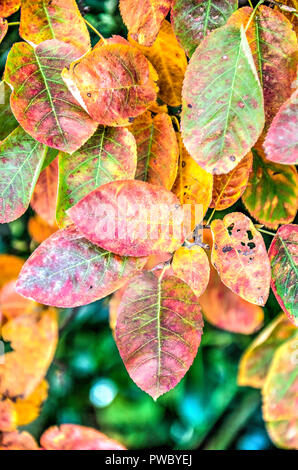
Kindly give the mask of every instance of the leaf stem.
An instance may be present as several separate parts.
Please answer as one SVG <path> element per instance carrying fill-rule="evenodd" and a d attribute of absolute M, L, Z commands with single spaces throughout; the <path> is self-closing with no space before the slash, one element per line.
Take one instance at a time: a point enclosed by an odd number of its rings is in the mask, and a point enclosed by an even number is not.
<path fill-rule="evenodd" d="M 84 20 L 88 27 L 93 30 L 94 33 L 97 34 L 104 43 L 105 45 L 107 41 L 106 40 L 102 35 L 90 22 L 85 19 L 87 18 L 84 18 Z"/>
<path fill-rule="evenodd" d="M 259 228 L 257 228 L 257 230 L 268 235 L 270 235 L 274 237 L 276 234 L 272 232 Z"/>
<path fill-rule="evenodd" d="M 215 207 L 212 212 L 205 225 L 205 227 L 210 225 L 210 222 L 213 217 L 216 210 L 216 207 Z"/>
<path fill-rule="evenodd" d="M 15 26 L 20 25 L 20 22 L 12 22 L 7 24 L 9 25 L 7 26 Z"/>
<path fill-rule="evenodd" d="M 247 31 L 253 18 L 254 18 L 256 12 L 259 6 L 263 3 L 264 3 L 265 0 L 260 0 L 255 7 L 253 11 L 245 28 L 245 32 Z"/>
<path fill-rule="evenodd" d="M 248 0 L 248 2 L 251 8 L 253 9 L 253 5 L 251 1 L 252 0 Z"/>

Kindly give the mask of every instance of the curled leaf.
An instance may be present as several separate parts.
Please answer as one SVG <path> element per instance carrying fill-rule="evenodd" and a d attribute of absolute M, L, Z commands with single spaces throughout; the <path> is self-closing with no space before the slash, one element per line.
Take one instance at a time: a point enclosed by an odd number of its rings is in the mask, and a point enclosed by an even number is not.
<path fill-rule="evenodd" d="M 0 5 L 0 17 L 5 18 L 12 15 L 13 14 L 18 11 L 21 5 L 21 0 L 1 0 Z"/>
<path fill-rule="evenodd" d="M 48 40 L 35 47 L 23 42 L 14 44 L 8 56 L 6 66 L 4 79 L 14 88 L 10 99 L 11 108 L 16 118 L 21 125 L 33 138 L 46 145 L 70 153 L 80 148 L 96 130 L 97 125 L 79 105 L 67 89 L 61 77 L 61 73 L 64 67 L 68 65 L 80 55 L 72 45 L 55 40 Z"/>
<path fill-rule="evenodd" d="M 123 295 L 118 311 L 116 330 L 116 341 L 121 356 L 129 374 L 136 384 L 155 399 L 173 388 L 182 378 L 191 365 L 197 352 L 201 337 L 203 324 L 201 313 L 196 297 L 185 283 L 172 275 L 161 280 L 151 273 L 144 273 L 132 279 Z"/>
<path fill-rule="evenodd" d="M 73 226 L 55 233 L 38 247 L 25 264 L 19 276 L 16 289 L 18 293 L 44 304 L 65 308 L 88 304 L 100 298 L 105 297 L 122 286 L 128 278 L 133 276 L 145 263 L 147 259 L 121 258 L 99 248 L 88 241 Z"/>
<path fill-rule="evenodd" d="M 212 32 L 197 48 L 190 61 L 186 72 L 183 86 L 182 133 L 184 143 L 188 151 L 200 166 L 210 173 L 217 174 L 227 173 L 232 170 L 249 151 L 261 134 L 264 124 L 264 112 L 262 91 L 250 50 L 243 28 L 227 25 Z"/>
<path fill-rule="evenodd" d="M 49 224 L 49 225 L 54 226 L 56 225 L 56 206 L 57 202 L 58 180 L 58 161 L 56 158 L 52 163 L 43 170 L 40 175 L 35 188 L 31 202 L 31 206 L 37 214 Z"/>
<path fill-rule="evenodd" d="M 292 323 L 298 326 L 298 272 L 297 268 L 298 260 L 298 254 L 297 250 L 298 242 L 298 226 L 293 224 L 280 227 L 271 243 L 268 253 L 271 265 L 272 278 L 271 285 L 273 292 L 281 307 Z"/>
<path fill-rule="evenodd" d="M 78 229 L 87 239 L 105 249 L 122 256 L 144 256 L 175 251 L 184 241 L 183 211 L 176 196 L 169 191 L 161 187 L 140 181 L 131 181 L 127 180 L 108 183 L 95 190 L 69 209 L 68 214 Z"/>
<path fill-rule="evenodd" d="M 197 47 L 205 37 L 213 30 L 224 25 L 229 17 L 236 9 L 238 4 L 237 0 L 174 0 L 172 5 L 171 16 L 171 21 L 175 34 L 177 38 L 189 57 L 191 57 Z"/>
<path fill-rule="evenodd" d="M 181 247 L 175 252 L 172 263 L 172 267 L 174 275 L 183 280 L 193 291 L 197 297 L 200 297 L 206 289 L 209 281 L 210 273 L 210 267 L 208 258 L 203 248 L 196 246 L 190 247 L 192 248 Z"/>
<path fill-rule="evenodd" d="M 217 270 L 223 283 L 234 292 L 247 301 L 257 305 L 265 305 L 269 294 L 271 274 L 270 271 L 270 264 L 265 245 L 262 236 L 255 228 L 251 220 L 243 214 L 238 212 L 234 212 L 225 216 L 223 220 L 212 220 L 211 227 L 214 244 L 213 244 L 211 257 L 212 263 Z"/>
<path fill-rule="evenodd" d="M 11 88 L 3 80 L 0 84 L 0 122 L 3 123 L 5 122 L 5 125 L 1 125 L 0 130 L 0 141 L 6 139 L 9 134 L 18 127 L 18 123 L 15 118 L 11 110 L 10 106 L 10 102 Z"/>

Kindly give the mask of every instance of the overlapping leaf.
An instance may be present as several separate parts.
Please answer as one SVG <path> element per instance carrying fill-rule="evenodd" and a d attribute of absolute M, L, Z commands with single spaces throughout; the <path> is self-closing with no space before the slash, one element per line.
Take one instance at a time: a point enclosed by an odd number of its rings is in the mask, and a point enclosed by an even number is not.
<path fill-rule="evenodd" d="M 75 0 L 33 0 L 23 0 L 21 13 L 20 36 L 25 40 L 32 43 L 37 44 L 50 39 L 56 39 L 74 45 L 78 50 L 82 54 L 86 53 L 91 47 L 89 34 L 86 25 L 77 5 Z"/>
<path fill-rule="evenodd" d="M 156 99 L 156 88 L 157 74 L 144 55 L 134 47 L 124 43 L 110 43 L 95 48 L 77 61 L 72 63 L 69 69 L 65 68 L 62 75 L 70 90 L 80 96 L 80 101 L 84 104 L 87 111 L 94 120 L 103 125 L 122 126 L 128 125 L 134 118 L 145 111 Z"/>
<path fill-rule="evenodd" d="M 175 252 L 172 263 L 172 267 L 174 275 L 183 280 L 193 291 L 197 297 L 200 297 L 206 289 L 209 281 L 210 273 L 210 267 L 208 258 L 203 248 L 196 246 L 190 247 L 192 248 L 181 247 Z"/>
<path fill-rule="evenodd" d="M 19 126 L 0 146 L 0 223 L 5 223 L 10 222 L 18 218 L 25 212 L 28 207 L 45 158 L 46 147 L 32 138 Z"/>
<path fill-rule="evenodd" d="M 120 11 L 124 22 L 127 27 L 132 38 L 140 44 L 146 46 L 151 46 L 155 40 L 163 21 L 169 12 L 172 0 L 141 0 L 137 2 L 134 0 L 120 0 Z"/>
<path fill-rule="evenodd" d="M 212 220 L 211 227 L 214 243 L 212 249 L 212 263 L 217 270 L 223 283 L 234 292 L 247 301 L 257 305 L 265 305 L 269 294 L 271 274 L 270 271 L 270 264 L 265 245 L 262 236 L 255 228 L 250 219 L 243 214 L 238 212 L 234 212 L 225 216 L 223 220 Z"/>
<path fill-rule="evenodd" d="M 173 31 L 171 24 L 165 20 L 162 25 L 160 31 L 154 44 L 150 47 L 141 46 L 130 37 L 129 40 L 133 46 L 137 47 L 148 59 L 152 63 L 158 74 L 159 98 L 168 105 L 173 106 L 179 106 L 181 103 L 182 86 L 187 64 L 185 53 L 178 43 Z"/>
<path fill-rule="evenodd" d="M 0 122 L 6 125 L 1 125 L 0 130 L 0 141 L 4 140 L 10 133 L 18 127 L 18 123 L 14 117 L 11 111 L 10 104 L 10 100 L 11 90 L 9 86 L 4 82 L 0 82 Z"/>
<path fill-rule="evenodd" d="M 268 253 L 271 265 L 272 276 L 271 285 L 273 291 L 280 305 L 291 321 L 298 327 L 298 270 L 297 266 L 298 262 L 298 226 L 293 224 L 280 227 L 273 240 L 269 249 Z"/>
<path fill-rule="evenodd" d="M 148 111 L 136 119 L 130 129 L 134 136 L 137 144 L 138 162 L 137 166 L 136 179 L 146 181 L 152 184 L 163 186 L 170 191 L 175 181 L 177 174 L 179 151 L 176 137 L 170 117 L 166 113 L 157 114 L 153 119 L 150 112 Z"/>
<path fill-rule="evenodd" d="M 68 214 L 81 233 L 89 240 L 102 248 L 123 256 L 144 256 L 175 251 L 184 241 L 183 211 L 176 196 L 164 188 L 141 181 L 131 181 L 127 180 L 108 183 L 95 190 L 69 209 Z"/>
<path fill-rule="evenodd" d="M 133 276 L 145 263 L 147 259 L 121 258 L 101 249 L 87 241 L 75 228 L 71 227 L 58 231 L 38 247 L 25 264 L 20 274 L 17 284 L 17 292 L 38 302 L 48 305 L 53 305 L 64 308 L 84 305 L 106 296 L 121 287 L 129 277 Z"/>
<path fill-rule="evenodd" d="M 93 190 L 105 183 L 117 180 L 129 179 L 133 179 L 135 175 L 137 163 L 137 150 L 135 140 L 132 134 L 127 130 L 123 128 L 112 128 L 100 126 L 95 133 L 84 146 L 72 155 L 61 153 L 59 157 L 59 185 L 57 211 L 57 219 L 60 226 L 71 223 L 67 217 L 66 210 L 68 209 Z"/>
<path fill-rule="evenodd" d="M 246 34 L 250 45 L 263 90 L 266 121 L 266 126 L 269 126 L 272 120 L 282 104 L 290 97 L 292 90 L 291 86 L 296 77 L 297 61 L 298 56 L 297 51 L 297 39 L 290 22 L 280 11 L 264 6 L 260 6 L 257 10 L 252 21 L 251 21 Z M 253 10 L 247 6 L 236 11 L 228 20 L 228 24 L 241 25 L 246 26 L 248 22 Z"/>
<path fill-rule="evenodd" d="M 280 315 L 267 326 L 250 345 L 244 353 L 242 357 L 239 365 L 238 380 L 238 384 L 242 386 L 249 386 L 259 388 L 263 387 L 270 365 L 276 349 L 295 334 L 295 328 L 284 315 Z"/>
<path fill-rule="evenodd" d="M 35 188 L 31 202 L 32 207 L 38 215 L 42 218 L 50 225 L 55 226 L 56 222 L 56 206 L 57 202 L 58 180 L 58 161 L 56 158 L 51 164 L 44 169 L 40 175 Z"/>
<path fill-rule="evenodd" d="M 35 47 L 23 42 L 14 44 L 9 54 L 4 75 L 5 79 L 14 89 L 10 101 L 12 111 L 20 124 L 31 136 L 40 142 L 51 147 L 71 153 L 76 150 L 87 141 L 90 136 L 95 132 L 97 125 L 79 105 L 67 89 L 61 77 L 61 71 L 80 55 L 74 46 L 55 40 L 48 40 Z"/>
<path fill-rule="evenodd" d="M 284 164 L 298 164 L 298 89 L 291 96 L 281 107 L 273 120 L 266 137 L 264 144 L 265 151 L 267 159 L 274 162 Z"/>
<path fill-rule="evenodd" d="M 125 291 L 119 308 L 116 329 L 116 341 L 121 356 L 130 376 L 140 388 L 148 393 L 155 399 L 175 386 L 182 378 L 191 365 L 197 352 L 201 337 L 203 324 L 201 313 L 196 297 L 184 282 L 173 276 L 165 277 L 162 281 L 151 273 L 143 273 L 132 280 Z"/>
<path fill-rule="evenodd" d="M 214 31 L 204 40 L 196 50 L 191 59 L 186 72 L 183 88 L 182 135 L 185 146 L 190 154 L 200 166 L 210 173 L 217 174 L 227 173 L 237 166 L 239 162 L 249 151 L 260 135 L 264 125 L 264 112 L 262 91 L 250 50 L 243 28 L 229 25 Z"/>
<path fill-rule="evenodd" d="M 234 204 L 241 197 L 247 186 L 250 173 L 252 168 L 253 158 L 252 154 L 250 151 L 231 172 L 223 175 L 215 175 L 213 181 L 213 187 L 212 200 L 210 207 L 220 211 L 228 208 Z"/>
<path fill-rule="evenodd" d="M 8 30 L 8 24 L 6 20 L 0 17 L 0 44 L 6 35 Z"/>
<path fill-rule="evenodd" d="M 195 50 L 204 38 L 207 35 L 213 30 L 225 24 L 227 20 L 237 7 L 237 0 L 174 0 L 172 5 L 171 16 L 171 22 L 176 36 L 189 57 L 193 54 Z"/>
<path fill-rule="evenodd" d="M 18 11 L 21 5 L 21 0 L 1 0 L 0 7 L 0 17 L 6 18 L 6 17 L 10 16 L 17 11 Z"/>
<path fill-rule="evenodd" d="M 268 228 L 277 229 L 280 223 L 288 223 L 294 220 L 297 210 L 298 187 L 297 180 L 297 169 L 293 166 L 283 165 L 268 161 L 261 152 L 253 148 L 252 152 L 254 157 L 253 162 L 253 170 L 250 175 L 247 187 L 242 197 L 242 201 L 251 215 L 257 220 Z"/>

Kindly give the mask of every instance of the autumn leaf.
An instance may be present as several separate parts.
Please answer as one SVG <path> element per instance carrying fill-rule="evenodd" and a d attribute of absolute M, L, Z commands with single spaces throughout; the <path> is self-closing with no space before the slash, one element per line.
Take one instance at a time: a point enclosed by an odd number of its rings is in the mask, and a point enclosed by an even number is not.
<path fill-rule="evenodd" d="M 91 48 L 89 33 L 87 27 L 76 3 L 75 0 L 33 0 L 23 0 L 21 11 L 20 36 L 29 43 L 39 44 L 45 40 L 56 39 L 72 45 L 83 55 Z"/>
<path fill-rule="evenodd" d="M 38 417 L 40 413 L 40 409 L 43 403 L 48 397 L 48 390 L 49 386 L 46 380 L 42 380 L 37 386 L 31 394 L 25 399 L 18 398 L 13 405 L 17 415 L 17 426 L 24 426 L 32 422 Z"/>
<path fill-rule="evenodd" d="M 263 90 L 266 121 L 266 126 L 269 126 L 280 107 L 290 96 L 292 91 L 291 86 L 296 77 L 296 72 L 298 55 L 297 50 L 297 39 L 291 24 L 283 14 L 279 11 L 262 5 L 257 10 L 246 32 L 249 45 L 250 45 L 256 67 Z M 245 7 L 236 11 L 228 20 L 228 24 L 232 24 L 240 27 L 241 25 L 246 26 L 251 16 L 253 10 L 249 7 Z"/>
<path fill-rule="evenodd" d="M 289 449 L 298 449 L 298 419 L 294 419 L 289 420 L 277 421 L 271 421 L 266 423 L 266 428 L 269 435 L 274 444 L 278 447 Z"/>
<path fill-rule="evenodd" d="M 47 168 L 43 170 L 39 177 L 33 194 L 31 202 L 31 206 L 38 215 L 51 226 L 55 227 L 56 223 L 56 208 L 57 202 L 58 180 L 58 161 L 56 158 Z"/>
<path fill-rule="evenodd" d="M 0 44 L 6 35 L 8 30 L 8 24 L 6 20 L 0 17 Z"/>
<path fill-rule="evenodd" d="M 270 367 L 262 390 L 263 400 L 263 416 L 266 421 L 272 421 L 291 420 L 298 417 L 298 381 L 297 358 L 298 339 L 297 336 L 286 342 L 277 349 L 275 353 Z"/>
<path fill-rule="evenodd" d="M 73 227 L 69 227 L 54 234 L 37 248 L 25 264 L 19 276 L 16 289 L 18 293 L 44 304 L 65 308 L 88 304 L 101 298 L 105 297 L 119 288 L 140 269 L 144 266 L 146 259 L 122 258 L 99 248 L 88 241 Z"/>
<path fill-rule="evenodd" d="M 217 174 L 227 173 L 232 170 L 249 151 L 261 134 L 264 124 L 263 96 L 260 84 L 246 37 L 243 29 L 230 25 L 221 27 L 208 35 L 196 50 L 190 61 L 186 72 L 183 86 L 182 135 L 185 146 L 192 157 L 200 166 L 210 173 Z"/>
<path fill-rule="evenodd" d="M 66 213 L 67 210 L 85 196 L 98 187 L 108 182 L 126 179 L 133 179 L 135 175 L 137 163 L 137 151 L 135 139 L 131 133 L 127 129 L 121 128 L 112 128 L 99 126 L 95 133 L 87 143 L 72 155 L 61 153 L 59 157 L 59 185 L 57 209 L 57 218 L 58 222 L 61 227 L 71 223 Z"/>
<path fill-rule="evenodd" d="M 189 57 L 191 57 L 197 47 L 206 36 L 213 30 L 224 25 L 229 17 L 236 9 L 238 4 L 237 0 L 174 0 L 172 5 L 171 16 L 171 21 L 175 34 L 177 38 Z"/>
<path fill-rule="evenodd" d="M 139 2 L 135 2 L 135 0 L 120 0 L 120 11 L 124 22 L 127 27 L 132 38 L 140 44 L 146 46 L 150 46 L 154 43 L 162 23 L 170 9 L 172 0 L 140 0 Z"/>
<path fill-rule="evenodd" d="M 298 149 L 297 126 L 298 104 L 298 89 L 291 96 L 281 107 L 272 122 L 265 139 L 264 146 L 267 159 L 274 162 L 284 164 L 298 164 Z"/>
<path fill-rule="evenodd" d="M 223 220 L 212 220 L 211 227 L 214 244 L 213 244 L 211 257 L 212 263 L 218 272 L 223 283 L 234 292 L 247 301 L 257 305 L 265 305 L 269 294 L 271 274 L 270 271 L 270 264 L 263 239 L 261 235 L 255 228 L 250 219 L 243 214 L 238 212 L 234 212 L 225 216 Z"/>
<path fill-rule="evenodd" d="M 268 161 L 258 150 L 252 148 L 253 158 L 253 170 L 250 175 L 247 187 L 242 197 L 242 201 L 249 212 L 257 221 L 269 228 L 273 229 L 277 229 L 280 223 L 288 223 L 294 220 L 297 209 L 298 188 L 297 181 L 297 171 L 294 166 L 282 165 Z"/>
<path fill-rule="evenodd" d="M 0 254 L 0 289 L 7 283 L 17 278 L 25 261 L 21 258 L 13 255 L 4 254 Z"/>
<path fill-rule="evenodd" d="M 187 65 L 187 60 L 184 51 L 178 43 L 173 31 L 171 24 L 165 20 L 162 25 L 156 40 L 151 47 L 141 46 L 129 36 L 129 40 L 132 45 L 140 50 L 148 59 L 152 64 L 156 70 L 159 78 L 157 83 L 159 88 L 159 98 L 168 105 L 175 107 L 181 105 L 182 96 L 181 98 L 183 80 Z"/>
<path fill-rule="evenodd" d="M 156 87 L 155 82 L 158 78 L 156 72 L 142 53 L 128 44 L 110 43 L 95 48 L 80 59 L 72 63 L 69 68 L 64 69 L 62 75 L 65 82 L 72 92 L 77 91 L 80 101 L 93 119 L 102 125 L 121 126 L 128 125 L 136 117 L 144 112 L 156 99 Z"/>
<path fill-rule="evenodd" d="M 196 246 L 190 247 L 192 248 L 181 247 L 175 252 L 172 263 L 172 267 L 174 275 L 185 282 L 193 291 L 196 296 L 199 297 L 203 294 L 207 287 L 210 275 L 210 267 L 208 258 L 203 248 Z"/>
<path fill-rule="evenodd" d="M 14 89 L 10 99 L 11 108 L 16 118 L 23 128 L 35 139 L 44 144 L 57 149 L 71 153 L 80 148 L 96 130 L 97 125 L 78 104 L 66 87 L 61 77 L 61 71 L 80 55 L 72 45 L 55 40 L 48 40 L 35 47 L 24 42 L 14 44 L 8 56 L 6 66 L 4 78 Z"/>
<path fill-rule="evenodd" d="M 0 434 L 0 450 L 39 450 L 38 446 L 35 440 L 27 431 L 22 432 L 14 431 L 12 432 L 4 433 Z"/>
<path fill-rule="evenodd" d="M 17 414 L 14 407 L 14 403 L 10 400 L 9 399 L 5 399 L 5 400 L 0 401 L 0 434 L 4 432 L 10 432 L 15 430 L 17 426 Z"/>
<path fill-rule="evenodd" d="M 5 18 L 12 15 L 14 13 L 18 11 L 21 5 L 21 0 L 1 0 L 0 7 L 0 17 Z"/>
<path fill-rule="evenodd" d="M 271 286 L 277 300 L 283 310 L 289 318 L 291 322 L 298 326 L 298 307 L 297 303 L 298 277 L 297 267 L 298 257 L 297 251 L 298 239 L 298 225 L 291 224 L 280 227 L 271 243 L 268 253 L 271 265 L 272 278 L 271 282 Z"/>
<path fill-rule="evenodd" d="M 10 222 L 18 218 L 27 210 L 38 178 L 44 161 L 46 151 L 46 147 L 32 138 L 21 127 L 17 127 L 0 146 L 0 203 L 1 207 L 0 216 L 0 223 L 5 223 Z"/>
<path fill-rule="evenodd" d="M 115 336 L 115 330 L 117 321 L 118 313 L 119 306 L 125 291 L 127 287 L 128 283 L 126 283 L 112 295 L 109 304 L 109 324 L 114 336 Z"/>
<path fill-rule="evenodd" d="M 74 206 L 68 210 L 68 214 L 80 232 L 89 240 L 102 248 L 122 256 L 144 256 L 174 251 L 184 242 L 183 210 L 174 194 L 161 187 L 140 181 L 131 181 L 127 180 L 108 183 L 95 190 L 80 201 Z"/>
<path fill-rule="evenodd" d="M 28 224 L 28 230 L 29 234 L 34 241 L 38 244 L 42 243 L 44 241 L 48 238 L 58 230 L 58 226 L 56 225 L 50 225 L 40 217 L 37 215 L 35 216 L 30 218 Z"/>
<path fill-rule="evenodd" d="M 126 289 L 119 307 L 116 328 L 116 340 L 119 351 L 129 375 L 140 388 L 152 396 L 155 400 L 161 395 L 173 388 L 182 378 L 191 365 L 197 352 L 202 332 L 203 322 L 199 306 L 196 297 L 185 283 L 177 278 L 172 276 L 161 280 L 151 273 L 143 273 L 132 280 Z"/>
<path fill-rule="evenodd" d="M 295 327 L 290 323 L 286 317 L 282 314 L 275 319 L 264 329 L 262 331 L 246 350 L 243 355 L 239 364 L 238 383 L 241 386 L 249 386 L 257 388 L 262 388 L 264 384 L 272 359 L 277 348 L 285 342 L 295 334 Z"/>
<path fill-rule="evenodd" d="M 0 141 L 6 139 L 10 133 L 18 127 L 18 123 L 14 117 L 11 110 L 10 105 L 10 99 L 11 91 L 10 87 L 3 80 L 0 84 L 0 97 L 1 95 L 0 104 L 0 122 L 3 123 L 5 122 L 5 125 L 1 125 L 0 130 Z"/>
<path fill-rule="evenodd" d="M 21 315 L 30 313 L 36 308 L 38 308 L 38 304 L 32 300 L 26 298 L 16 293 L 15 289 L 16 285 L 16 279 L 5 284 L 2 288 L 0 292 L 0 310 L 3 315 L 6 319 L 11 319 L 17 317 Z M 17 275 L 14 277 L 17 278 Z"/>
<path fill-rule="evenodd" d="M 212 201 L 210 205 L 211 208 L 215 208 L 217 211 L 226 209 L 232 206 L 241 197 L 247 186 L 250 173 L 252 169 L 253 157 L 250 151 L 240 162 L 235 168 L 228 173 L 223 175 L 215 175 L 213 181 L 213 186 Z"/>
<path fill-rule="evenodd" d="M 176 178 L 177 174 L 179 151 L 175 133 L 170 116 L 164 113 L 161 113 L 152 118 L 151 113 L 148 111 L 136 119 L 130 129 L 136 139 L 138 159 L 136 175 L 136 179 L 146 181 L 152 184 L 159 185 L 171 190 Z"/>

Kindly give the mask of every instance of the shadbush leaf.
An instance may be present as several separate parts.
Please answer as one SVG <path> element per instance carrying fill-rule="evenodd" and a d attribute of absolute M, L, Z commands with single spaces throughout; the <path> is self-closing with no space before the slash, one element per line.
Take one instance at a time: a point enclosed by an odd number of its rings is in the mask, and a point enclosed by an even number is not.
<path fill-rule="evenodd" d="M 211 227 L 214 244 L 213 244 L 211 257 L 212 263 L 218 272 L 223 283 L 238 295 L 249 302 L 258 305 L 265 305 L 269 294 L 271 274 L 270 271 L 270 264 L 265 245 L 262 236 L 255 228 L 251 220 L 243 214 L 238 212 L 234 212 L 225 216 L 223 220 L 212 220 Z"/>
<path fill-rule="evenodd" d="M 8 24 L 6 20 L 0 17 L 0 44 L 6 35 L 8 30 Z"/>
<path fill-rule="evenodd" d="M 172 5 L 171 16 L 171 22 L 176 36 L 189 57 L 191 57 L 197 47 L 205 37 L 213 30 L 224 25 L 229 17 L 235 10 L 238 4 L 237 0 L 174 0 Z"/>
<path fill-rule="evenodd" d="M 16 411 L 17 417 L 17 426 L 24 426 L 32 422 L 38 417 L 40 413 L 40 409 L 43 403 L 48 397 L 48 390 L 49 386 L 46 380 L 42 380 L 30 395 L 25 399 L 17 399 L 14 405 Z"/>
<path fill-rule="evenodd" d="M 99 248 L 88 241 L 73 227 L 69 227 L 54 234 L 37 248 L 25 264 L 19 276 L 16 289 L 18 293 L 44 304 L 65 308 L 78 306 L 87 304 L 99 299 L 105 297 L 122 286 L 128 278 L 132 276 L 145 265 L 146 259 L 121 258 Z"/>
<path fill-rule="evenodd" d="M 4 140 L 10 133 L 18 127 L 18 123 L 15 118 L 11 110 L 10 105 L 10 99 L 11 91 L 10 87 L 3 80 L 0 84 L 0 124 L 1 122 L 0 131 L 0 141 Z"/>
<path fill-rule="evenodd" d="M 24 431 L 25 432 L 11 431 L 13 432 L 1 433 L 0 436 L 0 450 L 38 450 L 39 448 L 34 438 L 28 432 Z"/>
<path fill-rule="evenodd" d="M 211 208 L 215 208 L 217 211 L 226 209 L 233 205 L 242 195 L 247 186 L 250 173 L 252 169 L 253 157 L 250 151 L 240 162 L 235 168 L 228 173 L 223 175 L 215 175 L 213 181 L 213 186 L 212 201 L 210 205 Z"/>
<path fill-rule="evenodd" d="M 241 386 L 249 386 L 257 388 L 262 388 L 268 372 L 272 359 L 277 348 L 290 338 L 295 334 L 295 329 L 294 325 L 290 323 L 283 313 L 275 319 L 264 329 L 262 331 L 246 350 L 243 355 L 239 364 L 238 383 Z"/>
<path fill-rule="evenodd" d="M 181 105 L 182 97 L 181 98 L 183 80 L 187 65 L 187 60 L 184 51 L 178 43 L 173 31 L 171 24 L 165 20 L 162 25 L 155 42 L 151 47 L 141 46 L 129 36 L 130 43 L 141 51 L 148 59 L 157 71 L 158 75 L 159 98 L 168 105 L 175 107 Z"/>
<path fill-rule="evenodd" d="M 291 322 L 298 326 L 298 271 L 297 267 L 298 261 L 298 254 L 297 250 L 298 242 L 298 225 L 291 224 L 280 227 L 271 243 L 268 253 L 271 265 L 272 278 L 271 282 L 271 286 L 277 300 L 283 310 L 289 318 Z"/>
<path fill-rule="evenodd" d="M 82 54 L 86 53 L 91 47 L 89 32 L 75 0 L 33 0 L 22 0 L 20 31 L 20 36 L 29 43 L 39 44 L 46 40 L 55 39 L 72 44 Z"/>
<path fill-rule="evenodd" d="M 170 191 L 175 181 L 177 174 L 179 151 L 175 133 L 170 116 L 164 113 L 161 113 L 152 118 L 151 113 L 148 111 L 136 119 L 130 129 L 136 140 L 137 145 L 138 161 L 136 175 L 136 179 L 146 181 L 152 184 L 163 186 Z"/>
<path fill-rule="evenodd" d="M 277 421 L 272 421 L 265 423 L 267 431 L 271 439 L 276 446 L 287 449 L 298 449 L 298 419 L 293 419 L 289 420 Z"/>
<path fill-rule="evenodd" d="M 184 143 L 188 151 L 200 166 L 210 173 L 217 174 L 227 173 L 237 166 L 239 162 L 249 151 L 260 135 L 264 125 L 264 115 L 262 91 L 250 50 L 243 28 L 228 25 L 213 31 L 198 47 L 190 60 L 185 76 L 183 88 L 182 133 Z"/>
<path fill-rule="evenodd" d="M 93 119 L 102 125 L 121 126 L 128 125 L 137 116 L 145 111 L 156 99 L 156 87 L 155 82 L 158 78 L 157 74 L 146 58 L 140 51 L 128 44 L 110 43 L 95 48 L 80 59 L 70 65 L 69 69 L 65 68 L 62 75 L 69 89 L 74 93 L 79 93 L 80 101 Z"/>
<path fill-rule="evenodd" d="M 59 184 L 57 210 L 57 219 L 60 227 L 71 223 L 66 214 L 67 210 L 85 196 L 98 187 L 105 183 L 117 180 L 129 179 L 133 179 L 135 175 L 137 163 L 137 150 L 135 140 L 132 134 L 127 129 L 121 128 L 112 128 L 99 126 L 94 135 L 89 139 L 87 143 L 72 155 L 60 153 L 59 160 Z"/>
<path fill-rule="evenodd" d="M 206 289 L 209 281 L 210 273 L 210 267 L 208 258 L 203 248 L 196 246 L 190 247 L 192 248 L 181 247 L 175 252 L 172 263 L 172 267 L 174 275 L 185 282 L 193 291 L 197 297 L 200 297 Z"/>
<path fill-rule="evenodd" d="M 272 122 L 265 139 L 264 146 L 267 159 L 274 162 L 284 164 L 298 164 L 298 139 L 297 135 L 298 109 L 298 89 L 291 96 L 281 107 Z"/>
<path fill-rule="evenodd" d="M 0 17 L 5 18 L 12 15 L 14 13 L 18 11 L 21 5 L 21 0 L 1 0 L 0 7 Z"/>
<path fill-rule="evenodd" d="M 121 356 L 129 374 L 136 384 L 155 399 L 171 389 L 180 381 L 191 365 L 197 352 L 201 337 L 203 324 L 200 308 L 197 302 L 197 298 L 189 287 L 181 280 L 173 276 L 165 277 L 161 280 L 151 273 L 146 272 L 136 277 L 131 281 L 126 289 L 119 307 L 116 328 L 116 341 Z"/>
<path fill-rule="evenodd" d="M 58 180 L 58 160 L 56 159 L 48 166 L 42 171 L 35 187 L 31 202 L 31 206 L 37 214 L 49 224 L 49 225 L 54 226 L 56 225 L 56 208 L 57 202 Z"/>
<path fill-rule="evenodd" d="M 46 147 L 32 138 L 21 127 L 17 127 L 0 146 L 0 201 L 1 205 L 0 218 L 0 223 L 5 223 L 10 222 L 18 218 L 27 210 L 38 178 L 45 158 Z"/>
<path fill-rule="evenodd" d="M 28 224 L 28 230 L 29 234 L 34 241 L 39 244 L 46 240 L 48 238 L 59 229 L 57 225 L 50 225 L 40 217 L 38 215 L 34 215 L 36 216 L 30 218 Z"/>
<path fill-rule="evenodd" d="M 20 125 L 34 138 L 40 142 L 51 147 L 71 153 L 76 150 L 87 141 L 90 136 L 95 132 L 97 125 L 79 105 L 67 89 L 61 77 L 61 73 L 64 67 L 68 65 L 79 56 L 74 46 L 55 40 L 50 40 L 42 43 L 35 48 L 24 42 L 14 44 L 8 56 L 4 78 L 14 89 L 10 99 L 11 108 Z"/>
<path fill-rule="evenodd" d="M 87 239 L 105 249 L 122 256 L 144 256 L 174 251 L 184 242 L 183 210 L 174 194 L 164 188 L 141 181 L 131 181 L 127 180 L 108 183 L 95 190 L 80 201 L 74 206 L 68 210 L 68 214 L 78 229 Z"/>
<path fill-rule="evenodd" d="M 268 161 L 260 151 L 252 148 L 253 158 L 253 170 L 250 175 L 247 187 L 242 197 L 242 201 L 249 212 L 257 221 L 269 228 L 273 229 L 277 229 L 280 223 L 288 223 L 294 220 L 297 210 L 298 187 L 297 180 L 297 171 L 294 166 L 282 165 Z"/>
<path fill-rule="evenodd" d="M 0 254 L 0 289 L 7 283 L 17 278 L 25 261 L 21 258 L 13 255 L 5 254 Z"/>
<path fill-rule="evenodd" d="M 140 44 L 146 46 L 151 46 L 155 40 L 163 21 L 167 15 L 170 9 L 172 0 L 141 0 L 137 2 L 134 0 L 120 0 L 120 11 L 124 22 L 127 27 L 132 38 Z"/>
<path fill-rule="evenodd" d="M 16 283 L 16 279 L 7 283 L 3 286 L 0 292 L 0 309 L 1 313 L 5 318 L 9 320 L 18 316 L 32 312 L 35 308 L 39 308 L 37 304 L 32 300 L 23 297 L 15 292 Z M 17 278 L 17 275 L 14 277 Z"/>

